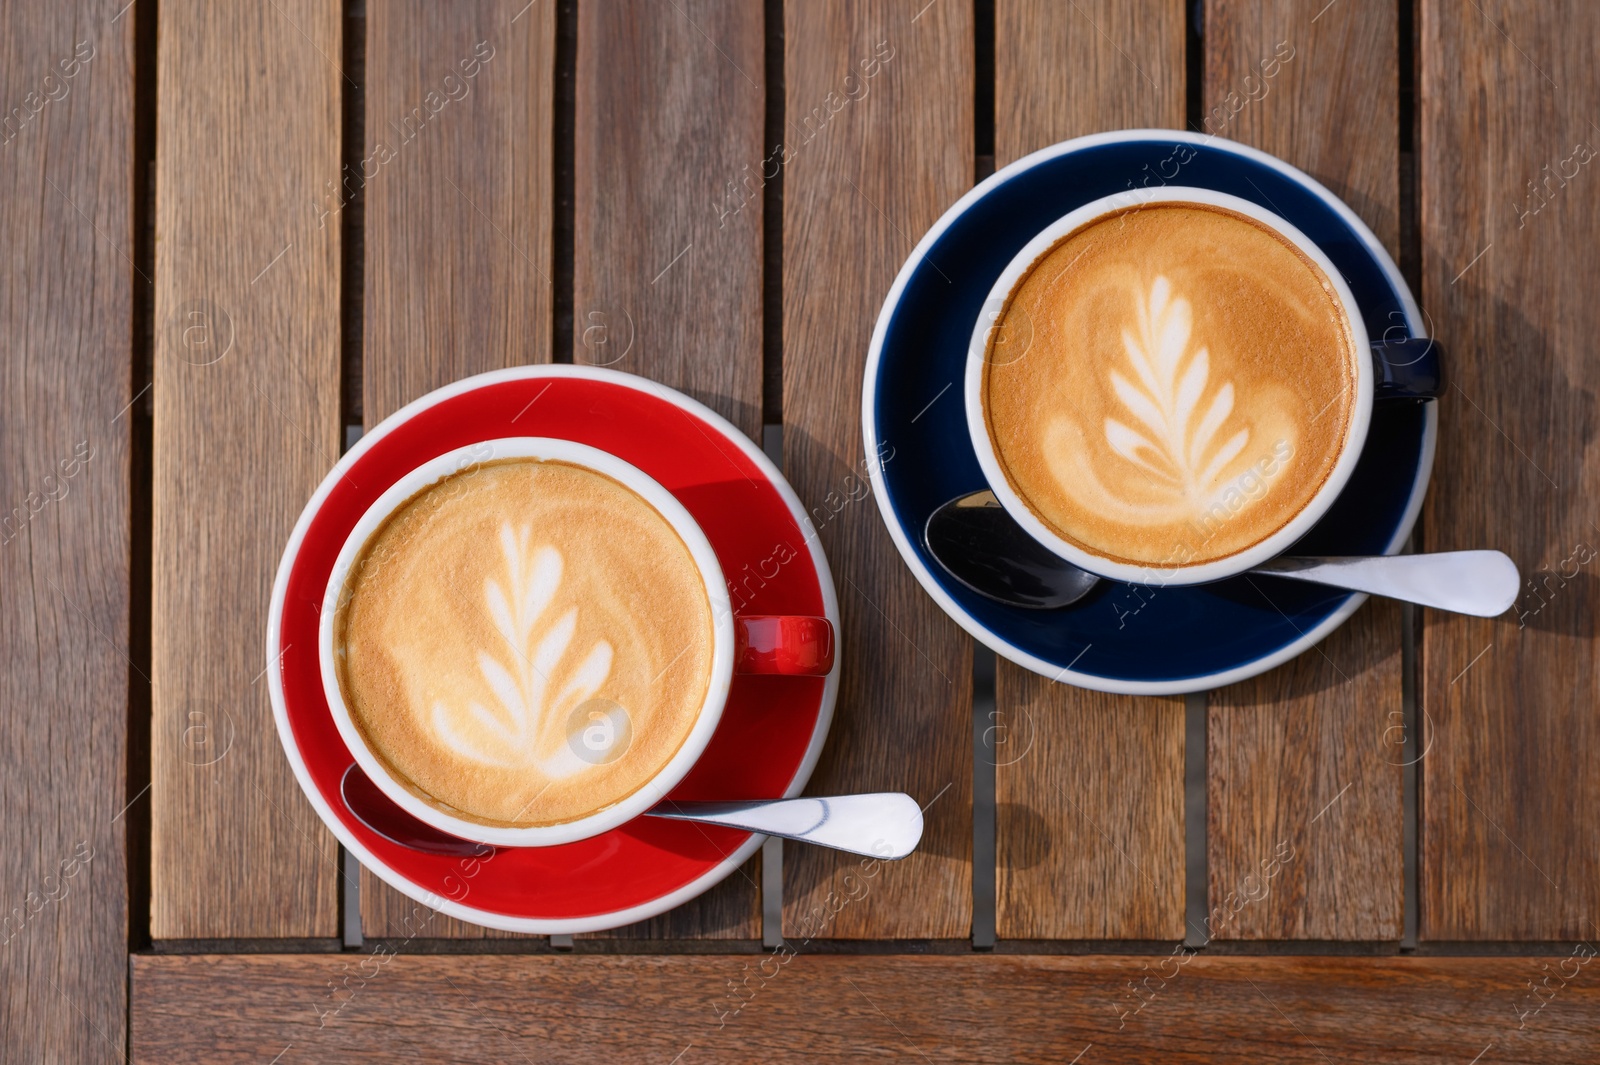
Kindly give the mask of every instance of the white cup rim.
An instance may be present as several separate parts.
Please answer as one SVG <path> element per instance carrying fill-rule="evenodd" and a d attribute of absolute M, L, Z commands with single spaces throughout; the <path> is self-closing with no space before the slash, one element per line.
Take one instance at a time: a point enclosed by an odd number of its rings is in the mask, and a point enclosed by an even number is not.
<path fill-rule="evenodd" d="M 733 613 L 721 566 L 704 532 L 689 512 L 667 489 L 639 468 L 599 448 L 554 437 L 501 437 L 460 447 L 429 460 L 397 480 L 370 506 L 345 539 L 329 577 L 319 619 L 318 655 L 323 689 L 336 727 L 355 761 L 379 789 L 406 812 L 438 830 L 467 840 L 498 846 L 553 846 L 596 836 L 627 823 L 661 801 L 692 769 L 713 736 L 726 704 L 733 674 L 735 642 Z M 713 622 L 712 656 L 708 688 L 694 724 L 676 752 L 658 772 L 620 802 L 571 821 L 537 826 L 494 826 L 455 817 L 424 801 L 398 780 L 368 746 L 345 703 L 336 668 L 333 645 L 335 616 L 349 573 L 369 538 L 398 508 L 428 486 L 476 463 L 528 458 L 569 463 L 612 478 L 642 496 L 669 523 L 687 547 L 705 587 Z"/>
<path fill-rule="evenodd" d="M 1165 186 L 1158 188 L 1112 194 L 1080 206 L 1046 227 L 1017 253 L 997 279 L 984 302 L 969 343 L 964 381 L 964 396 L 969 436 L 984 477 L 1000 504 L 1037 542 L 1063 559 L 1102 577 L 1133 583 L 1163 585 L 1189 585 L 1215 581 L 1242 573 L 1283 553 L 1319 521 L 1348 482 L 1361 456 L 1369 427 L 1375 387 L 1369 337 L 1359 306 L 1342 275 L 1321 248 L 1285 218 L 1252 202 L 1230 194 L 1192 186 Z M 1328 279 L 1343 310 L 1355 353 L 1355 398 L 1343 448 L 1324 484 L 1289 522 L 1259 542 L 1229 556 L 1196 565 L 1167 567 L 1116 561 L 1089 552 L 1059 536 L 1042 521 L 1011 486 L 990 439 L 983 408 L 983 376 L 989 338 L 1000 316 L 988 312 L 1005 306 L 1015 286 L 1044 254 L 1070 233 L 1102 217 L 1149 204 L 1174 202 L 1207 205 L 1237 212 L 1275 231 L 1315 264 Z"/>

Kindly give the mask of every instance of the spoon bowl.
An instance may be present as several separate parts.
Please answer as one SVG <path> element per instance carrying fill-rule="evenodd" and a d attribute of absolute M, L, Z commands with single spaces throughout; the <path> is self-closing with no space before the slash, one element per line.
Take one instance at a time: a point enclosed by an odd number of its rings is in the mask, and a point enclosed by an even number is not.
<path fill-rule="evenodd" d="M 1080 600 L 1100 581 L 1098 577 L 1061 559 L 1037 542 L 1006 512 L 992 492 L 986 490 L 950 499 L 931 514 L 924 528 L 924 543 L 946 572 L 970 590 L 1000 603 L 1030 609 L 1059 609 Z"/>

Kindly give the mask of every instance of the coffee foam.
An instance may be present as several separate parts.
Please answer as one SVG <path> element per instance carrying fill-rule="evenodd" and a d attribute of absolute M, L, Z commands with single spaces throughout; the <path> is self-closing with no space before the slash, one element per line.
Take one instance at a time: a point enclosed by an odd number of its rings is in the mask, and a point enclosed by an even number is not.
<path fill-rule="evenodd" d="M 335 624 L 341 692 L 370 748 L 415 794 L 451 815 L 491 825 L 530 826 L 567 822 L 613 805 L 638 790 L 677 753 L 697 719 L 710 683 L 714 625 L 705 586 L 689 550 L 672 526 L 645 499 L 612 478 L 566 463 L 528 459 L 493 462 L 458 472 L 415 495 L 369 539 L 350 576 Z"/>
<path fill-rule="evenodd" d="M 1354 415 L 1357 353 L 1336 292 L 1320 268 L 1279 235 L 1237 212 L 1206 206 L 1157 202 L 1101 218 L 1069 234 L 1041 256 L 1013 289 L 988 343 L 982 396 L 990 438 L 1010 486 L 1048 528 L 1085 551 L 1117 562 L 1173 568 L 1224 559 L 1257 544 L 1292 520 L 1313 498 L 1336 466 Z"/>

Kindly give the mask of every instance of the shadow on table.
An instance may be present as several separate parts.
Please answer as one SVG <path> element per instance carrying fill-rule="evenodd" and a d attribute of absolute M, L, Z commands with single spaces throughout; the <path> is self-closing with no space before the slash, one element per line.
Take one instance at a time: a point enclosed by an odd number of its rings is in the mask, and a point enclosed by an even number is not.
<path fill-rule="evenodd" d="M 1036 810 L 1022 804 L 1006 802 L 996 805 L 996 860 L 1001 867 L 1010 870 L 1029 869 L 1042 863 L 1051 855 L 1054 843 L 1048 820 Z"/>

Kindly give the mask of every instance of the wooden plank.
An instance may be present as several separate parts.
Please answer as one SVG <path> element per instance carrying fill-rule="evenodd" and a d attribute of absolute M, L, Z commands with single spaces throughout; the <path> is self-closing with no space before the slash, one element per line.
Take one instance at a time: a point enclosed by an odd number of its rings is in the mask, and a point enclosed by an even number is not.
<path fill-rule="evenodd" d="M 1449 354 L 1450 392 L 1441 406 L 1438 460 L 1423 524 L 1429 548 L 1496 547 L 1512 555 L 1528 582 L 1518 604 L 1502 619 L 1480 620 L 1425 613 L 1420 686 L 1430 747 L 1422 761 L 1421 933 L 1436 940 L 1592 937 L 1600 917 L 1600 781 L 1593 754 L 1600 737 L 1600 680 L 1594 651 L 1600 623 L 1600 585 L 1595 576 L 1600 534 L 1592 501 L 1600 484 L 1594 404 L 1600 307 L 1593 291 L 1600 272 L 1600 133 L 1591 121 L 1600 100 L 1592 43 L 1600 29 L 1600 11 L 1590 5 L 1488 4 L 1462 15 L 1450 4 L 1427 2 L 1419 18 L 1420 167 L 1423 298 Z"/>
<path fill-rule="evenodd" d="M 1001 659 L 996 666 L 996 724 L 1005 740 L 996 751 L 996 930 L 999 937 L 1181 939 L 1184 934 L 1184 701 L 1107 695 L 1056 684 Z M 1103 0 L 1068 5 L 1002 0 L 996 6 L 995 162 L 998 167 L 1051 144 L 1088 133 L 1128 127 L 1180 127 L 1184 117 L 1184 15 L 1181 0 L 1146 0 L 1134 6 Z"/>
<path fill-rule="evenodd" d="M 920 853 L 880 872 L 865 895 L 846 882 L 861 860 L 814 848 L 786 848 L 784 926 L 793 935 L 817 926 L 820 912 L 826 937 L 961 937 L 971 930 L 971 642 L 929 599 L 900 560 L 873 504 L 862 498 L 861 381 L 871 330 L 882 300 L 915 240 L 973 182 L 973 27 L 971 2 L 952 0 L 925 6 L 879 0 L 862 3 L 832 1 L 785 4 L 785 165 L 783 175 L 783 393 L 785 470 L 806 505 L 830 513 L 826 500 L 856 499 L 819 529 L 840 598 L 842 682 L 832 732 L 809 790 L 816 794 L 902 789 L 929 806 Z M 832 898 L 856 900 L 839 910 Z"/>
<path fill-rule="evenodd" d="M 638 373 L 686 392 L 725 416 L 759 444 L 761 427 L 763 152 L 765 73 L 762 5 L 754 0 L 690 0 L 648 5 L 604 0 L 579 6 L 574 163 L 574 361 Z"/>
<path fill-rule="evenodd" d="M 132 287 L 148 283 L 133 270 L 133 21 L 102 4 L 73 3 L 9 8 L 0 21 L 0 241 L 7 263 L 0 279 L 0 636 L 0 747 L 5 751 L 0 800 L 5 816 L 0 856 L 0 1044 L 17 1060 L 115 1061 L 123 1052 L 127 998 L 121 975 L 128 937 L 126 779 L 129 691 L 131 355 Z"/>
<path fill-rule="evenodd" d="M 441 5 L 416 0 L 386 1 L 368 6 L 363 157 L 373 159 L 360 176 L 364 243 L 363 418 L 369 428 L 409 401 L 464 376 L 509 366 L 550 361 L 553 295 L 552 233 L 555 4 L 511 0 Z M 407 936 L 413 903 L 364 870 L 361 895 L 364 936 Z M 441 938 L 506 936 L 439 914 L 430 919 L 426 935 Z"/>
<path fill-rule="evenodd" d="M 1182 0 L 1138 0 L 1133 4 L 1102 0 L 1060 5 L 1039 0 L 997 0 L 995 43 L 995 143 L 997 168 L 1056 142 L 1096 132 L 1137 127 L 1183 127 L 1185 101 L 1185 18 Z"/>
<path fill-rule="evenodd" d="M 133 960 L 133 1049 L 136 1060 L 210 1063 L 418 1060 L 465 1063 L 492 1060 L 657 1062 L 682 1061 L 853 1062 L 863 1060 L 1032 1063 L 1275 1062 L 1322 1065 L 1335 1060 L 1377 1060 L 1408 1065 L 1593 1060 L 1593 1033 L 1600 1024 L 1600 983 L 1583 975 L 1594 949 L 1584 954 L 1485 958 L 1192 957 L 1180 967 L 1175 958 L 995 955 L 785 956 L 763 968 L 750 956 L 405 956 L 355 959 L 324 955 L 136 956 Z M 1523 986 L 1547 973 L 1580 974 L 1564 983 L 1554 975 L 1548 1003 Z M 1143 1010 L 1127 987 L 1147 980 Z"/>
<path fill-rule="evenodd" d="M 1212 937 L 1395 940 L 1401 936 L 1403 911 L 1401 610 L 1392 602 L 1372 601 L 1316 649 L 1266 675 L 1211 693 L 1208 711 L 1208 868 Z M 1305 170 L 1346 201 L 1396 256 L 1398 249 L 1398 33 L 1396 5 L 1379 0 L 1349 0 L 1323 10 L 1291 0 L 1209 0 L 1205 12 L 1205 129 L 1270 152 Z M 1265 895 L 1257 885 L 1263 866 L 1291 853 Z M 1227 903 L 1231 895 L 1256 900 L 1236 911 Z"/>
<path fill-rule="evenodd" d="M 369 428 L 406 403 L 464 376 L 510 366 L 550 361 L 553 265 L 551 261 L 555 4 L 493 0 L 443 5 L 414 0 L 383 0 L 368 7 L 364 141 L 371 164 L 363 169 L 364 292 L 363 416 Z"/>
<path fill-rule="evenodd" d="M 1181 940 L 1184 936 L 1184 705 L 1182 699 L 1120 697 L 1070 688 L 1002 661 L 996 677 L 996 908 L 996 932 L 1000 938 Z"/>
<path fill-rule="evenodd" d="M 1404 720 L 1400 705 L 1400 610 L 1395 604 L 1374 602 L 1313 650 L 1262 677 L 1213 693 L 1208 726 L 1209 937 L 1228 939 L 1398 940 L 1401 934 L 1403 904 L 1401 780 Z"/>
<path fill-rule="evenodd" d="M 589 1 L 579 6 L 574 135 L 574 361 L 637 373 L 684 391 L 728 418 L 759 444 L 762 419 L 762 197 L 759 190 L 765 100 L 764 11 L 754 0 L 680 0 L 672 5 Z M 625 938 L 760 938 L 759 857 L 704 896 L 655 919 L 604 935 Z"/>
<path fill-rule="evenodd" d="M 279 747 L 264 679 L 264 628 L 274 570 L 298 512 L 339 453 L 339 243 L 337 227 L 318 225 L 317 209 L 339 170 L 340 8 L 325 0 L 288 0 L 250 9 L 176 0 L 162 5 L 158 77 L 152 571 L 152 936 L 157 937 L 331 936 L 337 933 L 338 849 L 305 800 Z"/>
<path fill-rule="evenodd" d="M 1344 0 L 1322 9 L 1290 0 L 1206 0 L 1203 25 L 1205 47 L 1201 131 L 1242 142 L 1274 154 L 1311 174 L 1353 208 L 1391 253 L 1397 256 L 1399 233 L 1398 149 L 1399 125 L 1398 18 L 1395 5 L 1377 0 Z"/>

